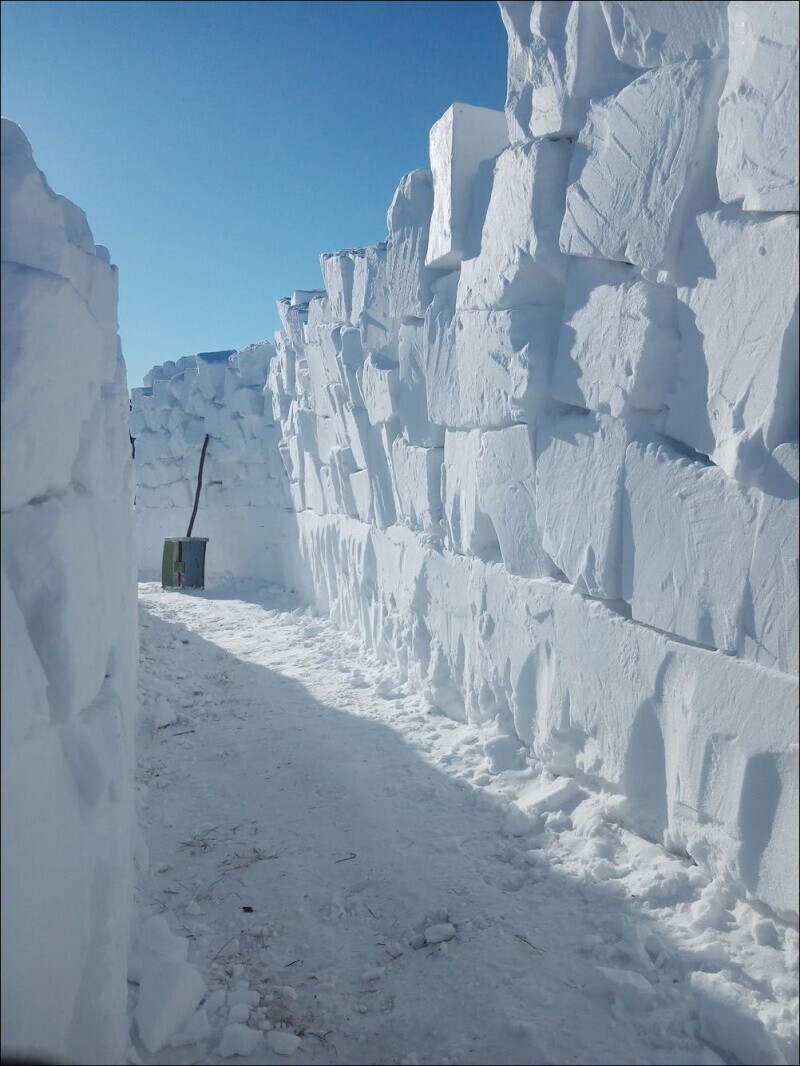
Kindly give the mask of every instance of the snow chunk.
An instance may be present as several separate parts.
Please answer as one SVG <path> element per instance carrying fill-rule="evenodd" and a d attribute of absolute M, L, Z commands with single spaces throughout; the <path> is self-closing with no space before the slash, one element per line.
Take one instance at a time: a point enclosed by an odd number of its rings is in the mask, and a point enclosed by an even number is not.
<path fill-rule="evenodd" d="M 301 1043 L 301 1038 L 295 1034 L 282 1030 L 277 1030 L 273 1029 L 267 1033 L 266 1039 L 268 1047 L 277 1054 L 287 1056 L 291 1055 L 297 1050 Z"/>
<path fill-rule="evenodd" d="M 563 320 L 553 375 L 553 396 L 566 403 L 608 413 L 616 417 L 633 410 L 658 411 L 662 408 L 667 385 L 674 378 L 675 358 L 679 343 L 676 322 L 675 289 L 645 281 L 634 267 L 619 263 L 575 259 L 568 270 Z"/>
<path fill-rule="evenodd" d="M 260 1030 L 252 1029 L 245 1025 L 237 1023 L 225 1026 L 219 1048 L 219 1055 L 226 1058 L 237 1056 L 250 1056 L 256 1053 L 263 1045 L 264 1035 Z"/>
<path fill-rule="evenodd" d="M 665 66 L 645 73 L 611 99 L 593 104 L 572 158 L 560 244 L 564 253 L 633 263 L 653 273 L 672 270 L 678 241 L 690 200 L 711 207 L 713 183 L 716 107 L 724 73 L 722 61 L 696 61 Z"/>
<path fill-rule="evenodd" d="M 151 965 L 142 976 L 135 1014 L 136 1023 L 144 1046 L 152 1053 L 160 1051 L 172 1035 L 180 1031 L 194 1013 L 206 991 L 206 986 L 201 976 L 194 966 L 176 957 L 171 957 Z"/>
<path fill-rule="evenodd" d="M 524 307 L 504 310 L 465 310 L 457 312 L 451 320 L 431 315 L 427 322 L 428 340 L 425 350 L 427 406 L 430 420 L 453 429 L 498 428 L 523 421 L 533 422 L 546 401 L 551 370 L 556 350 L 560 315 L 557 309 L 546 307 Z"/>
<path fill-rule="evenodd" d="M 509 143 L 504 113 L 454 102 L 432 127 L 430 133 L 430 159 L 433 178 L 434 197 L 426 261 L 428 267 L 451 269 L 458 267 L 464 253 L 472 201 L 472 188 L 480 163 L 499 154 Z"/>
<path fill-rule="evenodd" d="M 678 356 L 678 375 L 673 391 L 666 396 L 669 411 L 664 432 L 708 455 L 732 476 L 751 483 L 759 478 L 765 449 L 772 450 L 778 444 L 797 439 L 798 257 L 798 224 L 796 215 L 761 220 L 731 208 L 699 216 L 696 229 L 685 234 L 679 257 L 679 275 L 693 277 L 678 289 L 678 324 L 682 341 Z"/>
<path fill-rule="evenodd" d="M 742 645 L 742 612 L 747 574 L 753 548 L 755 512 L 747 493 L 719 469 L 684 459 L 670 449 L 632 443 L 626 451 L 625 480 L 628 509 L 623 548 L 623 596 L 630 604 L 635 619 L 705 645 L 735 653 Z"/>
<path fill-rule="evenodd" d="M 536 446 L 537 455 L 536 478 L 537 518 L 544 550 L 578 590 L 592 596 L 614 600 L 620 598 L 621 554 L 621 500 L 625 450 L 627 438 L 624 426 L 603 416 L 585 415 L 552 416 L 539 427 Z"/>
<path fill-rule="evenodd" d="M 425 943 L 429 945 L 435 945 L 446 942 L 452 939 L 456 936 L 456 930 L 455 926 L 447 922 L 426 927 L 424 933 Z"/>
<path fill-rule="evenodd" d="M 727 78 L 720 102 L 718 125 L 720 138 L 717 174 L 721 199 L 726 202 L 741 202 L 746 211 L 797 211 L 800 204 L 798 188 L 798 5 L 787 0 L 769 3 L 734 0 L 727 7 L 730 37 L 730 55 Z"/>
<path fill-rule="evenodd" d="M 663 2 L 663 0 L 601 0 L 601 6 L 607 22 L 614 51 L 620 61 L 632 67 L 649 68 L 689 60 L 725 58 L 728 48 L 728 23 L 725 5 L 713 0 L 694 0 L 690 3 Z"/>
<path fill-rule="evenodd" d="M 514 142 L 530 140 L 532 136 L 575 136 L 582 127 L 590 99 L 602 98 L 617 91 L 634 75 L 619 63 L 612 50 L 609 33 L 598 4 L 581 2 L 519 2 L 515 0 L 500 0 L 499 6 L 508 37 L 508 88 L 506 114 L 510 141 Z"/>
<path fill-rule="evenodd" d="M 563 216 L 571 145 L 567 142 L 539 140 L 531 143 L 509 147 L 497 159 L 477 257 L 463 261 L 455 304 L 460 308 L 504 308 L 552 304 L 560 306 L 568 261 L 559 249 L 559 230 Z"/>

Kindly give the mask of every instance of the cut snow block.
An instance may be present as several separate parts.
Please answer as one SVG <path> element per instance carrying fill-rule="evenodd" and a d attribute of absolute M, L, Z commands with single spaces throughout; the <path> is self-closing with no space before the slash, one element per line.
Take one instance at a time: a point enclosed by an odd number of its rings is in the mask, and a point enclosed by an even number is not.
<path fill-rule="evenodd" d="M 276 300 L 277 311 L 288 343 L 297 351 L 302 351 L 304 343 L 303 328 L 308 319 L 308 304 L 293 305 L 289 297 Z"/>
<path fill-rule="evenodd" d="M 387 213 L 387 229 L 390 237 L 414 230 L 428 230 L 433 207 L 433 174 L 428 168 L 420 168 L 404 175 L 397 188 Z"/>
<path fill-rule="evenodd" d="M 396 365 L 385 362 L 381 357 L 370 354 L 363 364 L 358 374 L 358 378 L 365 408 L 372 426 L 387 422 L 396 417 L 398 409 L 398 401 L 397 397 L 399 372 Z"/>
<path fill-rule="evenodd" d="M 444 332 L 436 334 L 426 347 L 426 386 L 429 417 L 437 423 L 455 429 L 498 428 L 536 419 L 542 411 L 548 395 L 560 319 L 560 309 L 547 307 L 525 307 L 505 310 L 460 310 Z"/>
<path fill-rule="evenodd" d="M 798 448 L 797 444 L 782 444 L 773 451 L 762 481 L 763 491 L 752 490 L 758 507 L 755 531 L 755 540 L 749 575 L 749 600 L 745 604 L 743 656 L 782 671 L 797 674 L 800 643 L 800 608 L 798 604 Z"/>
<path fill-rule="evenodd" d="M 798 224 L 796 215 L 763 219 L 729 208 L 698 217 L 696 227 L 684 235 L 679 260 L 679 275 L 694 275 L 678 291 L 678 327 L 681 334 L 677 380 L 666 398 L 669 411 L 664 432 L 709 456 L 732 476 L 756 483 L 765 453 L 781 443 L 797 439 L 798 257 Z"/>
<path fill-rule="evenodd" d="M 559 235 L 565 207 L 565 192 L 572 146 L 566 141 L 537 140 L 531 143 L 511 146 L 501 154 L 495 164 L 490 199 L 483 224 L 479 255 L 462 263 L 456 301 L 457 308 L 505 308 L 532 305 L 561 304 L 568 260 L 559 247 Z"/>
<path fill-rule="evenodd" d="M 622 488 L 627 433 L 621 423 L 600 414 L 553 416 L 538 427 L 536 443 L 536 516 L 544 549 L 552 560 L 579 592 L 598 598 L 616 600 L 620 599 Z"/>
<path fill-rule="evenodd" d="M 643 280 L 639 271 L 626 264 L 575 258 L 570 264 L 567 279 L 563 318 L 552 382 L 553 397 L 565 403 L 619 416 L 633 410 L 657 412 L 663 408 L 666 387 L 675 377 L 677 347 L 680 343 L 677 330 L 675 289 Z"/>
<path fill-rule="evenodd" d="M 263 341 L 238 351 L 232 360 L 238 368 L 241 378 L 241 383 L 244 387 L 263 386 L 266 380 L 269 364 L 276 353 L 273 345 L 267 341 Z"/>
<path fill-rule="evenodd" d="M 728 202 L 742 202 L 743 209 L 757 211 L 797 211 L 800 204 L 798 189 L 798 5 L 792 0 L 779 0 L 769 3 L 735 0 L 727 5 L 730 40 L 730 52 L 727 80 L 720 100 L 717 175 L 721 200 Z"/>
<path fill-rule="evenodd" d="M 173 957 L 151 965 L 142 977 L 135 1015 L 140 1037 L 146 1049 L 152 1053 L 160 1051 L 171 1037 L 180 1031 L 195 1011 L 206 991 L 205 983 L 195 967 L 179 958 Z"/>
<path fill-rule="evenodd" d="M 442 474 L 442 494 L 447 546 L 454 552 L 464 555 L 472 555 L 488 560 L 499 561 L 501 557 L 498 536 L 491 519 L 480 505 L 478 483 L 478 459 L 481 449 L 481 431 L 460 432 L 447 430 L 445 441 Z"/>
<path fill-rule="evenodd" d="M 224 385 L 226 371 L 229 365 L 230 356 L 235 354 L 234 350 L 198 353 L 196 357 L 199 375 L 198 380 L 198 389 L 204 398 L 222 403 L 224 397 Z"/>
<path fill-rule="evenodd" d="M 429 141 L 434 197 L 426 261 L 428 267 L 451 270 L 458 267 L 463 256 L 472 202 L 472 185 L 480 163 L 499 154 L 508 145 L 508 135 L 504 113 L 454 102 L 431 129 Z"/>
<path fill-rule="evenodd" d="M 422 318 L 432 297 L 431 287 L 436 274 L 425 265 L 433 203 L 433 179 L 430 169 L 418 169 L 405 175 L 398 186 L 387 214 L 387 227 L 388 231 L 386 273 L 389 298 L 389 313 L 392 320 L 401 321 L 406 318 Z"/>
<path fill-rule="evenodd" d="M 409 444 L 424 447 L 442 447 L 444 442 L 444 429 L 430 421 L 428 414 L 424 351 L 425 339 L 423 322 L 402 323 L 399 330 L 398 409 L 403 435 Z"/>
<path fill-rule="evenodd" d="M 66 488 L 72 480 L 72 466 L 80 450 L 83 429 L 92 412 L 100 389 L 113 383 L 116 367 L 116 336 L 102 329 L 70 282 L 55 274 L 14 263 L 2 262 L 2 301 L 4 308 L 14 309 L 2 317 L 3 376 L 2 381 L 2 507 L 5 511 Z M 145 413 L 152 397 L 137 396 L 138 408 Z"/>
<path fill-rule="evenodd" d="M 566 254 L 628 262 L 646 269 L 654 281 L 659 272 L 671 272 L 685 216 L 690 212 L 712 207 L 716 194 L 713 172 L 715 163 L 717 102 L 724 76 L 724 61 L 708 60 L 667 65 L 645 73 L 611 99 L 593 104 L 572 157 L 560 246 Z"/>
<path fill-rule="evenodd" d="M 353 255 L 354 259 L 351 316 L 350 321 L 359 328 L 363 348 L 368 351 L 376 351 L 396 360 L 396 324 L 390 315 L 390 297 L 387 274 L 387 247 L 385 243 L 361 249 Z"/>
<path fill-rule="evenodd" d="M 332 322 L 346 323 L 351 321 L 354 261 L 352 255 L 346 251 L 324 254 L 320 258 L 320 264 L 325 284 Z"/>
<path fill-rule="evenodd" d="M 500 10 L 508 36 L 508 91 L 505 109 L 511 143 L 529 140 L 534 136 L 575 136 L 582 127 L 590 99 L 602 98 L 617 91 L 633 77 L 633 73 L 622 65 L 614 55 L 608 30 L 598 4 L 582 2 L 519 2 L 515 0 L 500 0 Z"/>
<path fill-rule="evenodd" d="M 526 424 L 483 433 L 477 459 L 478 498 L 482 510 L 489 516 L 496 531 L 503 563 L 509 573 L 529 578 L 550 577 L 555 573 L 551 562 L 543 548 L 536 520 L 536 499 L 535 466 L 530 428 Z"/>
<path fill-rule="evenodd" d="M 392 471 L 399 515 L 411 528 L 427 533 L 439 532 L 442 511 L 441 494 L 441 470 L 443 458 L 443 448 L 423 448 L 410 445 L 400 435 L 391 442 Z"/>
<path fill-rule="evenodd" d="M 349 475 L 352 493 L 359 519 L 365 523 L 371 524 L 374 520 L 374 511 L 369 470 L 364 469 L 353 472 Z"/>
<path fill-rule="evenodd" d="M 662 445 L 631 443 L 627 449 L 625 465 L 625 514 L 623 520 L 623 598 L 630 604 L 633 619 L 711 648 L 737 653 L 743 644 L 743 621 L 745 590 L 753 551 L 756 511 L 745 489 L 718 468 L 694 462 Z"/>
<path fill-rule="evenodd" d="M 307 325 L 313 327 L 328 324 L 332 321 L 329 302 L 324 291 L 322 292 L 313 294 L 308 303 Z"/>
<path fill-rule="evenodd" d="M 636 68 L 650 68 L 691 60 L 724 58 L 728 53 L 728 22 L 726 4 L 711 0 L 601 0 L 600 6 L 606 19 L 614 52 L 621 62 Z"/>

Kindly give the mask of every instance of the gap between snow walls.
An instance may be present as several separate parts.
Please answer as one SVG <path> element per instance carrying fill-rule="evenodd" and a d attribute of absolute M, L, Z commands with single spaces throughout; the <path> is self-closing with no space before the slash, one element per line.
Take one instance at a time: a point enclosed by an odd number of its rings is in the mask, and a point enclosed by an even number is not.
<path fill-rule="evenodd" d="M 117 323 L 117 273 L 104 246 L 96 246 L 83 211 L 50 189 L 19 126 L 2 119 L 2 1055 L 99 1064 L 123 1061 L 127 1042 L 127 950 L 133 901 L 133 726 L 138 643 L 132 513 L 133 473 L 127 425 L 128 394 Z"/>
<path fill-rule="evenodd" d="M 797 369 L 797 7 L 792 3 L 499 3 L 510 42 L 506 113 L 454 103 L 430 131 L 430 168 L 405 175 L 389 208 L 385 242 L 321 256 L 325 290 L 297 292 L 278 303 L 283 327 L 274 342 L 156 367 L 131 399 L 138 479 L 136 518 L 141 573 L 152 578 L 164 536 L 180 534 L 204 433 L 212 437 L 197 533 L 212 536 L 209 573 L 285 581 L 425 691 L 433 708 L 459 719 L 494 723 L 498 735 L 521 739 L 537 764 L 553 774 L 577 775 L 627 796 L 627 823 L 793 921 L 797 916 L 798 474 Z"/>

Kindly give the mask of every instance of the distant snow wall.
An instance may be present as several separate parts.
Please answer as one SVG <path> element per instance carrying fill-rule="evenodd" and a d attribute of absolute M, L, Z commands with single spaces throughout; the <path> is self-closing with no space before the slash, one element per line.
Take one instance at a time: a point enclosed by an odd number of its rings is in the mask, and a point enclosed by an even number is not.
<path fill-rule="evenodd" d="M 303 584 L 295 516 L 277 446 L 279 435 L 264 388 L 268 365 L 276 349 L 265 341 L 237 353 L 227 351 L 203 353 L 154 367 L 146 377 L 145 387 L 132 389 L 130 427 L 135 446 L 136 489 L 135 526 L 139 573 L 143 580 L 160 579 L 164 538 L 186 535 L 195 500 L 203 441 L 209 436 L 193 536 L 207 537 L 206 577 L 210 584 L 223 579 L 249 578 L 275 584 Z"/>
<path fill-rule="evenodd" d="M 510 42 L 506 114 L 455 103 L 430 130 L 431 168 L 405 175 L 390 206 L 385 243 L 321 256 L 326 291 L 298 293 L 278 303 L 283 325 L 268 365 L 266 419 L 274 421 L 314 603 L 425 690 L 432 705 L 451 717 L 495 724 L 492 769 L 510 767 L 522 741 L 537 762 L 554 773 L 579 775 L 626 795 L 629 824 L 790 918 L 797 913 L 797 496 L 797 6 L 791 3 L 500 3 Z"/>
<path fill-rule="evenodd" d="M 127 1042 L 127 951 L 132 903 L 133 786 L 133 719 L 137 650 L 132 524 L 132 468 L 127 426 L 127 383 L 117 330 L 117 271 L 104 248 L 95 245 L 83 211 L 48 187 L 19 126 L 2 120 L 2 1050 L 86 1063 L 122 1062 Z"/>

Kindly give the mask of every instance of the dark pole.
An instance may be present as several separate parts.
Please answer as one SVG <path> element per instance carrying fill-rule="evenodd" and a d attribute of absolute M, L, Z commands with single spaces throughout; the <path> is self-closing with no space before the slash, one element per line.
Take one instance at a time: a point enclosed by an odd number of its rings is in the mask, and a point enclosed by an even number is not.
<path fill-rule="evenodd" d="M 206 434 L 202 448 L 198 474 L 198 481 L 193 509 L 186 537 L 191 538 L 192 531 L 198 508 L 201 488 L 202 484 L 202 476 L 204 463 L 210 435 Z"/>

